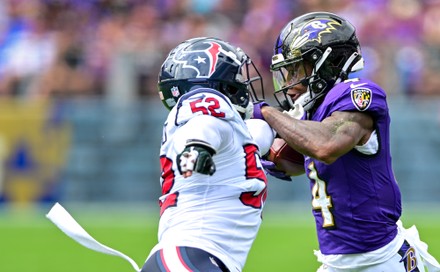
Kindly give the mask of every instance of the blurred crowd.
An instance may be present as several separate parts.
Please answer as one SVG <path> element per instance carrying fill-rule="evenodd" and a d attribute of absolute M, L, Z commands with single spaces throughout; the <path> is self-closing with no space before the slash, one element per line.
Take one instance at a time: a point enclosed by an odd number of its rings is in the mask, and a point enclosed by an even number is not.
<path fill-rule="evenodd" d="M 0 96 L 12 96 L 20 98 L 102 96 L 121 100 L 145 98 L 156 94 L 157 75 L 161 64 L 169 50 L 185 39 L 197 36 L 212 36 L 221 38 L 240 46 L 250 55 L 263 75 L 267 93 L 272 91 L 272 80 L 269 68 L 274 43 L 279 32 L 285 24 L 298 15 L 312 11 L 330 11 L 347 18 L 356 26 L 366 65 L 360 76 L 371 78 L 383 86 L 390 94 L 427 96 L 440 94 L 440 24 L 436 21 L 440 16 L 440 0 L 1 0 L 0 5 Z"/>

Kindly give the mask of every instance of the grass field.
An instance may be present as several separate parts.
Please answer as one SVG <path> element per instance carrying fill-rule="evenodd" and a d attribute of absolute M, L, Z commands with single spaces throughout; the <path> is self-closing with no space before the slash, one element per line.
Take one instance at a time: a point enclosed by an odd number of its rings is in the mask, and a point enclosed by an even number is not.
<path fill-rule="evenodd" d="M 95 252 L 83 247 L 69 238 L 52 224 L 45 216 L 49 209 L 41 209 L 20 211 L 8 209 L 0 211 L 0 271 L 5 272 L 102 272 L 130 272 L 134 271 L 128 262 L 120 258 Z M 273 212 L 279 209 L 270 209 L 265 212 L 264 221 L 250 254 L 244 272 L 275 271 L 315 271 L 318 266 L 312 250 L 318 248 L 312 219 L 307 209 L 294 209 L 282 212 Z M 66 207 L 78 222 L 98 241 L 120 251 L 134 259 L 141 266 L 150 250 L 156 241 L 156 224 L 158 219 L 155 213 L 131 209 L 129 213 L 120 209 L 104 208 L 98 209 L 86 207 Z M 422 239 L 428 243 L 430 253 L 440 259 L 440 211 L 432 206 L 430 210 L 422 209 L 406 210 L 403 217 L 405 228 L 416 224 Z"/>

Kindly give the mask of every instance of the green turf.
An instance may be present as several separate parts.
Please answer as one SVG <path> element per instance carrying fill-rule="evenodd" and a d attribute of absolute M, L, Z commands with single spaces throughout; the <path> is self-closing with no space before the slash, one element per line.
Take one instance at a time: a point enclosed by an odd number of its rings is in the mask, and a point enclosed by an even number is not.
<path fill-rule="evenodd" d="M 92 251 L 85 248 L 69 238 L 44 217 L 45 211 L 35 210 L 27 213 L 6 211 L 0 212 L 0 271 L 9 272 L 60 272 L 99 272 L 104 271 L 127 272 L 134 271 L 128 262 L 120 258 Z M 281 213 L 269 212 L 265 212 L 263 225 L 251 251 L 244 272 L 275 271 L 315 271 L 318 266 L 312 250 L 317 248 L 317 244 L 312 216 L 305 212 L 292 211 Z M 156 241 L 156 231 L 157 215 L 153 214 L 137 212 L 126 213 L 119 210 L 103 209 L 98 211 L 79 209 L 75 209 L 72 213 L 79 223 L 97 240 L 130 256 L 141 266 L 149 251 Z M 405 212 L 403 219 L 407 228 L 416 223 L 418 228 L 421 238 L 429 244 L 429 252 L 440 260 L 440 218 L 438 210 L 430 211 L 423 210 Z"/>

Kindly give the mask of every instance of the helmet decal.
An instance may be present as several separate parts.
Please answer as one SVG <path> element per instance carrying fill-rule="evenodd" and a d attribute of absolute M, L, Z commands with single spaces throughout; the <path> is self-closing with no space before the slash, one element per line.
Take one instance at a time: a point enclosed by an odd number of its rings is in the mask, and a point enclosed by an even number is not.
<path fill-rule="evenodd" d="M 171 89 L 171 93 L 173 96 L 174 97 L 178 97 L 180 96 L 180 92 L 178 87 L 177 86 L 173 86 Z"/>
<path fill-rule="evenodd" d="M 315 19 L 308 22 L 304 25 L 294 31 L 295 35 L 296 35 L 292 41 L 290 48 L 291 50 L 299 48 L 305 44 L 309 42 L 314 41 L 321 43 L 321 39 L 322 35 L 332 33 L 333 30 L 336 30 L 335 26 L 341 26 L 341 24 L 335 20 L 322 18 L 323 19 Z"/>
<path fill-rule="evenodd" d="M 207 54 L 209 57 L 211 65 L 210 64 L 209 76 L 211 76 L 214 72 L 216 68 L 216 65 L 218 60 L 218 56 L 220 52 L 221 46 L 217 43 L 213 42 L 209 44 L 211 44 L 211 47 L 207 50 Z"/>
<path fill-rule="evenodd" d="M 246 118 L 251 116 L 247 114 L 247 108 L 251 101 L 257 101 L 261 100 L 254 86 L 258 82 L 263 100 L 264 98 L 264 90 L 260 73 L 252 61 L 243 50 L 227 42 L 217 38 L 207 37 L 196 37 L 182 42 L 170 51 L 162 65 L 158 77 L 158 82 L 157 86 L 161 100 L 167 109 L 171 110 L 182 97 L 186 94 L 202 88 L 206 91 L 209 89 L 213 89 L 225 95 L 231 102 L 239 113 L 241 117 Z M 251 74 L 255 76 L 250 77 Z"/>
<path fill-rule="evenodd" d="M 187 51 L 182 47 L 180 53 L 176 53 L 173 59 L 174 62 L 183 64 L 182 67 L 183 68 L 193 69 L 197 74 L 194 78 L 209 78 L 216 70 L 217 65 L 220 53 L 227 53 L 222 49 L 221 45 L 215 42 L 207 42 L 203 44 L 209 44 L 209 47 L 205 49 L 195 50 L 191 50 Z M 189 56 L 198 56 L 195 58 L 190 59 Z M 179 59 L 176 58 L 177 55 Z"/>
<path fill-rule="evenodd" d="M 371 105 L 372 99 L 372 93 L 370 89 L 364 88 L 358 88 L 356 89 L 352 89 L 351 92 L 351 97 L 352 101 L 356 108 L 360 111 L 365 111 Z"/>

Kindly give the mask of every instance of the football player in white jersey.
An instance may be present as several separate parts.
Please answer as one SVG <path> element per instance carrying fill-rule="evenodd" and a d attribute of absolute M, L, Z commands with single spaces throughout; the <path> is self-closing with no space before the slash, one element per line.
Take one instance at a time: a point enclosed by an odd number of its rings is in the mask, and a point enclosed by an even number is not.
<path fill-rule="evenodd" d="M 160 208 L 160 218 L 157 244 L 151 251 L 141 271 L 145 272 L 186 271 L 241 271 L 261 223 L 261 215 L 266 195 L 267 180 L 260 161 L 259 145 L 250 135 L 244 120 L 250 117 L 253 111 L 252 101 L 259 100 L 252 83 L 261 82 L 261 77 L 249 57 L 240 49 L 224 41 L 214 38 L 195 38 L 183 42 L 171 51 L 161 68 L 158 86 L 160 96 L 164 104 L 171 111 L 164 125 L 162 142 L 160 153 L 162 195 L 159 200 Z M 251 74 L 258 76 L 250 79 Z"/>

